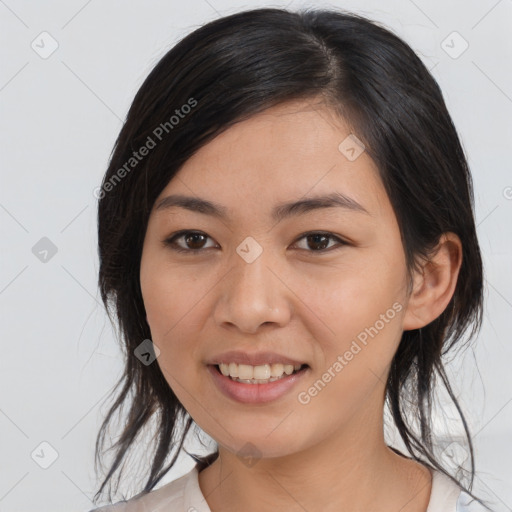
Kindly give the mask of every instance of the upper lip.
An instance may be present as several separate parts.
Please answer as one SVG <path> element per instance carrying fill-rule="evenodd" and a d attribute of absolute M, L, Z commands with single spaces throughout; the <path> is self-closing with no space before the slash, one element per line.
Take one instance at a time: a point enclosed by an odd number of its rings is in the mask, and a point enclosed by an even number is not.
<path fill-rule="evenodd" d="M 216 365 L 223 363 L 230 363 L 245 364 L 255 366 L 267 364 L 275 364 L 277 363 L 293 365 L 306 364 L 302 361 L 300 361 L 272 352 L 262 352 L 252 353 L 237 351 L 229 351 L 218 355 L 210 359 L 206 364 Z"/>

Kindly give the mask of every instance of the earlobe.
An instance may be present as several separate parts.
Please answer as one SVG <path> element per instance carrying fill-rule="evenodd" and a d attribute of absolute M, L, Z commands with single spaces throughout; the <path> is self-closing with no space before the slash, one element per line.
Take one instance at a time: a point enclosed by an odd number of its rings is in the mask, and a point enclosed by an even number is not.
<path fill-rule="evenodd" d="M 414 286 L 409 298 L 403 321 L 403 330 L 411 330 L 421 328 L 438 318 L 446 308 L 452 297 L 456 287 L 458 276 L 462 262 L 462 245 L 459 238 L 456 234 L 449 232 L 442 235 L 431 259 L 422 265 L 421 270 L 414 275 Z"/>

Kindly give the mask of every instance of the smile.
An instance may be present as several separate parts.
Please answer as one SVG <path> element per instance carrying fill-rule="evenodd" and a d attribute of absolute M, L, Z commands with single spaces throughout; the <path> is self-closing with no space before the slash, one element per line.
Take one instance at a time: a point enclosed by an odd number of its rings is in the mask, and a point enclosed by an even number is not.
<path fill-rule="evenodd" d="M 311 370 L 307 364 L 299 365 L 285 365 L 278 363 L 254 366 L 234 363 L 207 364 L 208 371 L 217 389 L 225 396 L 238 403 L 251 404 L 260 404 L 274 401 L 288 394 L 297 383 Z"/>
<path fill-rule="evenodd" d="M 225 376 L 230 378 L 235 381 L 250 384 L 264 384 L 284 378 L 285 375 L 290 375 L 300 370 L 304 365 L 299 364 L 295 365 L 278 363 L 258 365 L 256 366 L 244 364 L 230 363 L 220 363 L 218 366 L 221 373 Z"/>

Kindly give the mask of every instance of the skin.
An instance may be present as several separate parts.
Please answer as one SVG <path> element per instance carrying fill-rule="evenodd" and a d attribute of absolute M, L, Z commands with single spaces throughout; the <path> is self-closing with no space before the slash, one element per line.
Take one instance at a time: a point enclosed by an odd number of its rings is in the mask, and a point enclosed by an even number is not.
<path fill-rule="evenodd" d="M 286 510 L 315 512 L 375 510 L 382 512 L 425 512 L 431 492 L 431 472 L 419 463 L 395 454 L 386 445 L 383 434 L 383 407 L 386 376 L 403 331 L 424 326 L 442 314 L 454 292 L 461 261 L 461 241 L 452 233 L 443 234 L 434 258 L 415 275 L 413 291 L 407 295 L 405 257 L 396 218 L 373 161 L 365 151 L 352 162 L 337 147 L 351 133 L 348 126 L 319 101 L 303 100 L 279 105 L 229 128 L 191 157 L 168 184 L 155 203 L 173 192 L 217 202 L 230 210 L 226 221 L 178 207 L 151 212 L 143 249 L 140 274 L 143 297 L 152 336 L 161 353 L 157 360 L 170 386 L 196 423 L 219 444 L 219 459 L 199 474 L 199 484 L 212 512 Z M 288 394 L 270 403 L 247 405 L 228 399 L 215 387 L 204 363 L 210 358 L 230 349 L 274 351 L 309 364 L 308 372 Z M 338 191 L 361 203 L 370 215 L 335 207 L 317 210 L 274 222 L 269 215 L 275 203 Z M 298 402 L 298 394 L 312 386 L 364 330 L 373 325 L 397 302 L 402 308 L 307 405 Z M 189 242 L 183 237 L 176 242 L 183 248 L 203 248 L 199 255 L 177 253 L 161 242 L 182 229 L 202 231 L 208 237 Z M 235 250 L 248 235 L 255 239 L 264 252 L 249 264 Z M 326 231 L 348 243 L 341 246 L 335 237 L 322 244 L 302 235 L 312 231 Z M 257 449 L 256 459 L 249 465 L 236 453 L 249 443 Z"/>

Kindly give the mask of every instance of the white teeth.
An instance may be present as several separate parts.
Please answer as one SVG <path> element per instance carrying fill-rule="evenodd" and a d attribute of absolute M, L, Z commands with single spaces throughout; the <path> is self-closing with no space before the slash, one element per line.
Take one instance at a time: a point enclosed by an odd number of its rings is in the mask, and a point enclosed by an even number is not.
<path fill-rule="evenodd" d="M 284 372 L 284 365 L 279 363 L 276 363 L 271 365 L 271 376 L 274 377 L 281 377 Z"/>
<path fill-rule="evenodd" d="M 285 375 L 290 375 L 301 368 L 300 364 L 294 365 L 288 364 L 284 365 L 280 363 L 268 364 L 254 366 L 244 364 L 228 363 L 220 363 L 219 367 L 222 374 L 240 382 L 251 383 L 263 383 L 272 382 L 281 378 Z"/>
<path fill-rule="evenodd" d="M 253 367 L 249 365 L 239 364 L 238 367 L 238 373 L 237 377 L 243 380 L 249 380 L 253 378 Z M 230 366 L 231 368 L 231 364 L 230 362 Z"/>
<path fill-rule="evenodd" d="M 258 380 L 262 380 L 269 379 L 271 375 L 271 368 L 269 364 L 267 364 L 263 365 L 255 366 L 253 370 L 253 378 Z"/>
<path fill-rule="evenodd" d="M 233 377 L 238 377 L 238 364 L 234 363 L 230 363 L 228 366 L 229 370 L 229 375 Z"/>

